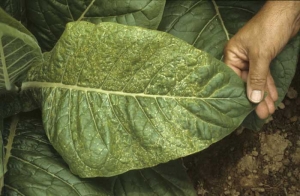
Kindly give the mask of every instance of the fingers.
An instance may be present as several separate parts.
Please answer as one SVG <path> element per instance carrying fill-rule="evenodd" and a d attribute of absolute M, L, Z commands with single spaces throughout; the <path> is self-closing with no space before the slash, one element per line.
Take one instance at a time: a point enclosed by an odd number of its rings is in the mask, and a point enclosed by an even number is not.
<path fill-rule="evenodd" d="M 250 58 L 249 63 L 249 72 L 247 80 L 247 95 L 250 101 L 254 103 L 258 103 L 262 101 L 264 95 L 264 91 L 266 87 L 268 72 L 269 74 L 269 66 L 270 60 L 265 58 L 259 58 L 259 56 L 254 54 L 254 58 Z"/>
<path fill-rule="evenodd" d="M 256 112 L 259 118 L 264 119 L 265 119 L 275 112 L 275 106 L 274 102 L 278 99 L 278 95 L 274 80 L 268 68 L 267 71 L 266 83 L 264 86 L 262 90 L 262 92 L 267 92 L 267 96 L 263 99 L 263 97 L 261 101 L 258 105 L 256 109 Z M 249 77 L 249 74 L 248 70 L 244 70 L 243 72 L 241 69 L 241 72 L 240 77 L 244 80 L 242 81 L 247 81 Z"/>
<path fill-rule="evenodd" d="M 271 75 L 270 71 L 269 71 L 267 79 L 267 85 L 268 93 L 272 99 L 274 103 L 276 100 L 277 102 L 278 97 L 278 93 L 277 90 L 273 77 Z"/>
<path fill-rule="evenodd" d="M 256 112 L 259 118 L 264 119 L 268 117 L 269 115 L 274 113 L 275 109 L 274 103 L 278 98 L 277 90 L 273 79 L 270 73 L 269 69 L 269 65 L 272 58 L 266 58 L 270 56 L 263 53 L 258 55 L 256 51 L 252 55 L 242 52 L 246 50 L 240 50 L 237 46 L 230 44 L 234 42 L 230 41 L 227 45 L 224 51 L 224 61 L 237 75 L 241 77 L 243 81 L 247 82 L 247 95 L 250 101 L 255 103 L 259 103 L 256 109 Z M 264 93 L 267 92 L 267 95 L 264 99 Z"/>
<path fill-rule="evenodd" d="M 228 65 L 238 76 L 242 77 L 243 72 L 244 70 L 248 70 L 248 62 L 244 59 L 246 58 L 245 55 L 241 54 L 238 49 L 238 47 L 232 46 L 232 40 L 228 42 L 224 50 L 224 63 Z"/>
<path fill-rule="evenodd" d="M 266 87 L 265 92 L 266 90 L 268 94 L 263 101 L 259 103 L 256 109 L 256 112 L 259 118 L 264 119 L 275 112 L 275 106 L 274 102 L 278 99 L 278 95 L 274 80 L 270 73 L 270 71 L 268 74 Z"/>
<path fill-rule="evenodd" d="M 275 112 L 275 107 L 274 102 L 271 97 L 272 96 L 267 96 L 263 101 L 259 103 L 255 110 L 256 112 L 256 113 L 260 119 L 265 119 Z"/>
<path fill-rule="evenodd" d="M 255 111 L 257 115 L 260 119 L 266 119 L 270 114 L 268 108 L 268 107 L 265 101 L 261 101 L 263 102 L 259 103 L 255 110 Z"/>

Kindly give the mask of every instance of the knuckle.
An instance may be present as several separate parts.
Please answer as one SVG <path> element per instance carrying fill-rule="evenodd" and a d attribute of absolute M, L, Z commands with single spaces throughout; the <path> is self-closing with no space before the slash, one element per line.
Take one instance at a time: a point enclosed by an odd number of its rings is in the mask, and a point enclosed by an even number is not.
<path fill-rule="evenodd" d="M 256 75 L 252 75 L 251 74 L 250 79 L 251 84 L 254 84 L 255 85 L 264 87 L 266 83 L 266 78 L 262 78 L 261 76 Z"/>

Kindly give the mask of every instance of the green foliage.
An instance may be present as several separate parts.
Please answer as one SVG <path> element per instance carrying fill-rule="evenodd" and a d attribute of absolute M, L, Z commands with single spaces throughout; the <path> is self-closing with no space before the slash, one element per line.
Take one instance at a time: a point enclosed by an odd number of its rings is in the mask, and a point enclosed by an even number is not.
<path fill-rule="evenodd" d="M 83 179 L 76 176 L 70 172 L 67 165 L 56 151 L 52 147 L 45 134 L 39 112 L 33 112 L 33 113 L 14 116 L 6 121 L 3 134 L 6 145 L 5 165 L 8 169 L 5 178 L 5 195 L 19 195 L 40 196 L 57 195 L 72 196 L 76 195 L 85 196 L 102 196 L 113 195 L 117 196 L 128 195 L 164 195 L 168 196 L 185 195 L 195 195 L 192 185 L 189 183 L 187 175 L 180 162 L 181 161 L 174 161 L 151 168 L 137 171 L 131 171 L 116 177 L 106 178 Z"/>
<path fill-rule="evenodd" d="M 78 0 L 67 1 L 49 0 L 39 0 L 33 1 L 27 0 L 26 4 L 28 24 L 30 31 L 35 35 L 43 49 L 47 51 L 51 50 L 63 32 L 67 23 L 70 22 L 83 20 L 95 23 L 106 22 L 116 22 L 122 24 L 137 26 L 152 29 L 156 29 L 161 19 L 163 12 L 165 0 L 120 0 L 90 0 L 86 1 Z"/>
<path fill-rule="evenodd" d="M 228 40 L 257 12 L 264 2 L 262 1 L 254 3 L 247 1 L 204 1 L 194 0 L 190 1 L 175 0 L 171 1 L 167 1 L 163 17 L 158 29 L 169 33 L 187 42 L 197 48 L 206 51 L 218 59 L 222 59 L 224 47 Z"/>
<path fill-rule="evenodd" d="M 223 56 L 223 50 L 228 40 L 250 19 L 251 19 L 264 3 L 264 1 L 250 2 L 252 1 L 198 1 L 200 0 L 188 1 L 175 0 L 173 1 L 167 1 L 163 17 L 158 29 L 167 32 L 189 43 L 195 47 L 209 53 L 218 59 L 222 60 Z M 283 51 L 273 60 L 270 66 L 272 76 L 273 76 L 278 92 L 278 104 L 282 101 L 292 80 L 296 68 L 300 46 L 300 36 L 298 36 L 288 43 Z M 254 110 L 244 121 L 242 125 L 247 128 L 254 130 L 259 130 L 265 122 L 259 119 Z"/>
<path fill-rule="evenodd" d="M 125 26 L 114 23 L 102 23 L 98 25 L 84 22 L 68 23 L 64 33 L 52 51 L 50 59 L 43 64 L 37 65 L 28 73 L 28 80 L 21 85 L 24 92 L 29 91 L 38 102 L 42 110 L 46 132 L 52 144 L 70 166 L 72 172 L 83 177 L 110 176 L 119 174 L 129 170 L 152 166 L 188 155 L 203 149 L 227 135 L 237 128 L 253 107 L 247 99 L 242 81 L 231 69 L 211 56 L 168 34 L 136 27 Z M 119 144 L 111 148 L 111 144 Z"/>
<path fill-rule="evenodd" d="M 246 96 L 245 85 L 238 76 L 221 61 L 223 57 L 223 49 L 228 40 L 260 9 L 264 2 L 240 1 L 159 1 L 153 0 L 125 1 L 109 0 L 69 1 L 63 2 L 56 0 L 33 1 L 27 0 L 24 7 L 23 1 L 3 0 L 0 5 L 10 16 L 0 9 L 0 100 L 0 130 L 3 136 L 0 140 L 0 187 L 4 195 L 24 195 L 28 196 L 59 195 L 184 195 L 196 195 L 192 185 L 179 158 L 200 151 L 229 134 L 240 125 L 255 129 L 259 128 L 263 122 L 252 112 L 255 106 L 250 103 Z M 300 38 L 296 37 L 289 43 L 278 57 L 272 62 L 271 71 L 278 89 L 280 101 L 285 94 L 295 71 Z M 21 113 L 39 108 L 41 112 Z M 21 92 L 13 91 L 16 86 L 21 86 Z M 18 21 L 27 21 L 26 28 Z M 46 53 L 40 52 L 53 49 Z"/>
<path fill-rule="evenodd" d="M 24 76 L 33 62 L 42 60 L 42 55 L 41 50 L 36 41 L 28 31 L 27 29 L 14 19 L 9 16 L 0 8 L 0 46 L 0 93 L 5 90 L 10 91 L 15 89 L 15 83 L 21 80 L 22 76 Z"/>

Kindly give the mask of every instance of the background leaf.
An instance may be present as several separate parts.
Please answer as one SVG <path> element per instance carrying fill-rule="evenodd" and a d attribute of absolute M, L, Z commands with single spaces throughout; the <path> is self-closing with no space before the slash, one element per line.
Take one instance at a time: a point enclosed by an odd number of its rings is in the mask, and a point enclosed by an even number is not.
<path fill-rule="evenodd" d="M 224 64 L 211 56 L 168 34 L 143 28 L 126 26 L 114 23 L 102 23 L 98 25 L 84 22 L 69 23 L 66 30 L 52 52 L 49 60 L 43 64 L 35 65 L 22 87 L 24 93 L 31 93 L 42 109 L 44 125 L 51 143 L 69 165 L 73 172 L 83 177 L 108 176 L 116 175 L 130 170 L 148 167 L 162 163 L 200 151 L 229 134 L 237 127 L 253 107 L 246 98 L 244 85 L 240 78 L 229 68 Z"/>
<path fill-rule="evenodd" d="M 252 18 L 265 2 L 263 1 L 206 1 L 199 0 L 189 1 L 184 1 L 177 0 L 173 1 L 167 1 L 162 21 L 159 26 L 159 30 L 167 32 L 186 41 L 188 43 L 196 47 L 209 53 L 219 59 L 223 59 L 223 51 L 227 42 L 246 22 Z M 271 73 L 275 81 L 279 97 L 276 104 L 280 103 L 283 99 L 294 76 L 300 47 L 299 38 L 294 38 L 272 62 L 270 66 Z M 257 130 L 264 124 L 264 121 L 259 119 L 254 111 L 244 120 L 243 124 L 246 128 Z"/>
<path fill-rule="evenodd" d="M 2 135 L 3 131 L 3 117 L 2 112 L 3 104 L 4 103 L 0 102 L 0 135 L 1 133 L 0 138 L 0 194 L 2 191 L 2 189 L 4 185 L 4 148 Z"/>
<path fill-rule="evenodd" d="M 20 21 L 22 20 L 23 21 L 25 17 L 25 1 L 23 0 L 1 0 L 0 3 L 0 7 L 17 20 Z"/>
<path fill-rule="evenodd" d="M 164 164 L 161 164 L 155 167 L 141 170 L 130 171 L 117 177 L 114 183 L 114 188 L 113 188 L 115 196 L 128 196 L 126 195 L 135 196 L 147 196 L 151 195 L 164 196 L 195 196 L 196 192 L 191 183 L 184 168 L 179 160 L 175 160 Z"/>
<path fill-rule="evenodd" d="M 3 194 L 7 196 L 16 195 L 16 194 L 30 196 L 35 195 L 44 196 L 48 195 L 81 196 L 87 195 L 92 196 L 113 195 L 117 196 L 128 195 L 132 196 L 137 195 L 154 195 L 158 196 L 195 195 L 195 190 L 189 180 L 184 168 L 179 160 L 159 165 L 155 167 L 142 170 L 131 171 L 119 176 L 107 178 L 82 179 L 75 176 L 71 173 L 61 157 L 58 155 L 49 142 L 42 127 L 42 122 L 39 112 L 24 113 L 19 117 L 15 117 L 5 120 L 5 142 L 12 147 L 5 146 L 10 149 L 7 157 L 9 158 L 7 163 L 8 171 L 6 174 L 5 189 Z M 12 141 L 8 142 L 9 137 Z"/>
<path fill-rule="evenodd" d="M 86 20 L 94 23 L 107 22 L 114 22 L 129 25 L 139 26 L 152 29 L 156 29 L 161 19 L 165 3 L 165 0 L 134 0 L 136 1 L 128 0 L 91 0 L 87 1 L 77 0 L 68 1 L 50 0 L 39 0 L 35 1 L 26 1 L 26 5 L 28 21 L 28 27 L 38 40 L 42 48 L 47 51 L 52 49 L 55 44 L 63 32 L 67 23 L 79 20 Z"/>
<path fill-rule="evenodd" d="M 21 112 L 28 112 L 37 109 L 38 107 L 32 98 L 26 94 L 22 94 L 15 92 L 9 92 L 11 93 L 0 94 L 1 106 L 0 108 L 1 112 L 2 118 L 6 118 L 17 114 Z"/>
<path fill-rule="evenodd" d="M 64 163 L 62 159 L 55 151 L 47 139 L 41 123 L 41 119 L 36 118 L 41 115 L 37 112 L 37 116 L 28 118 L 25 116 L 33 116 L 26 114 L 19 119 L 15 116 L 10 121 L 6 121 L 5 131 L 6 153 L 8 171 L 5 176 L 5 191 L 3 194 L 8 196 L 15 195 L 24 195 L 29 196 L 36 195 L 43 196 L 54 195 L 75 196 L 73 195 L 88 196 L 99 196 L 110 195 L 110 186 L 107 190 L 98 183 L 97 180 L 87 179 L 81 179 L 75 176 L 68 170 L 68 166 Z"/>
<path fill-rule="evenodd" d="M 34 61 L 42 61 L 42 54 L 40 48 L 35 40 L 29 32 L 18 21 L 7 15 L 0 7 L 0 91 L 9 90 L 14 90 L 16 81 L 22 81 L 22 79 L 26 73 L 30 66 Z"/>
<path fill-rule="evenodd" d="M 209 53 L 218 59 L 222 59 L 223 54 L 223 50 L 227 42 L 238 30 L 241 27 L 257 12 L 264 2 L 238 1 L 217 1 L 197 0 L 189 1 L 176 0 L 172 1 L 167 1 L 164 12 L 163 17 L 158 29 L 169 33 L 183 40 L 196 47 Z"/>
<path fill-rule="evenodd" d="M 16 29 L 21 32 L 30 36 L 34 39 L 35 39 L 34 37 L 20 22 L 13 18 L 9 15 L 1 8 L 0 9 L 0 23 L 2 23 L 10 26 L 11 27 Z"/>
<path fill-rule="evenodd" d="M 22 111 L 22 107 L 21 102 L 17 93 L 15 92 L 11 93 L 1 94 L 0 96 L 1 104 L 0 102 L 1 108 L 1 116 L 3 119 L 10 116 L 20 113 Z"/>

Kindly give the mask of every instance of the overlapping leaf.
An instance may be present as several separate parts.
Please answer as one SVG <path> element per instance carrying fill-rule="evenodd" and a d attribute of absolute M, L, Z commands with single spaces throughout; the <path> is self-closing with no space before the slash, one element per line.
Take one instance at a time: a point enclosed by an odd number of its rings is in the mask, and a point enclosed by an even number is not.
<path fill-rule="evenodd" d="M 35 40 L 25 27 L 24 27 L 17 21 L 9 16 L 0 8 L 0 91 L 7 90 L 13 90 L 15 87 L 15 83 L 21 79 L 34 61 L 42 61 L 42 54 L 40 48 Z"/>
<path fill-rule="evenodd" d="M 37 65 L 32 69 L 26 82 L 22 86 L 24 93 L 31 93 L 42 108 L 44 125 L 51 143 L 69 165 L 73 172 L 83 177 L 104 176 L 112 176 L 133 169 L 149 167 L 200 151 L 232 132 L 252 109 L 252 105 L 247 101 L 243 82 L 225 65 L 211 56 L 168 34 L 157 31 L 111 23 L 103 23 L 96 25 L 85 22 L 69 23 L 65 32 L 52 52 L 48 63 Z"/>
<path fill-rule="evenodd" d="M 5 126 L 6 156 L 7 160 L 6 162 L 8 169 L 5 180 L 5 188 L 2 194 L 7 196 L 16 195 L 37 195 L 42 196 L 53 195 L 76 196 L 106 196 L 110 195 L 114 196 L 131 195 L 151 195 L 166 196 L 195 195 L 195 191 L 192 185 L 189 181 L 186 173 L 179 161 L 172 162 L 152 168 L 136 171 L 132 171 L 116 177 L 106 178 L 82 179 L 75 176 L 71 173 L 61 157 L 57 154 L 49 142 L 43 129 L 39 113 L 25 113 L 20 117 L 15 116 L 10 120 L 5 120 Z"/>
<path fill-rule="evenodd" d="M 159 26 L 159 30 L 167 32 L 184 40 L 195 47 L 208 52 L 216 58 L 221 59 L 223 54 L 223 50 L 226 43 L 237 31 L 242 26 L 251 18 L 263 3 L 261 2 L 233 1 L 227 2 L 218 1 L 198 0 L 186 1 L 176 0 L 167 2 L 162 20 Z"/>
<path fill-rule="evenodd" d="M 87 1 L 77 0 L 68 1 L 50 0 L 39 0 L 35 1 L 27 1 L 26 6 L 29 26 L 28 26 L 31 31 L 36 37 L 44 50 L 51 50 L 63 32 L 67 23 L 70 22 L 81 20 L 89 21 L 94 23 L 107 22 L 115 22 L 128 25 L 140 26 L 146 28 L 155 29 L 157 28 L 162 16 L 165 3 L 165 0 L 134 0 L 136 1 L 128 0 L 91 0 Z"/>
<path fill-rule="evenodd" d="M 67 166 L 59 155 L 55 152 L 53 148 L 46 138 L 45 133 L 42 127 L 41 121 L 36 118 L 22 119 L 19 123 L 19 118 L 15 116 L 10 123 L 8 120 L 6 123 L 5 139 L 6 143 L 6 164 L 8 170 L 5 176 L 5 187 L 3 194 L 8 196 L 15 195 L 35 195 L 44 196 L 48 195 L 81 196 L 103 196 L 110 195 L 110 188 L 107 190 L 95 180 L 88 180 L 81 179 L 75 176 L 69 171 Z"/>
<path fill-rule="evenodd" d="M 192 184 L 187 176 L 186 172 L 181 164 L 180 165 L 181 161 L 176 160 L 150 168 L 134 171 L 130 171 L 124 174 L 117 176 L 115 179 L 113 187 L 113 195 L 118 196 L 126 196 L 128 195 L 133 196 L 147 196 L 151 195 L 164 196 L 195 196 L 196 194 L 195 190 L 192 185 Z"/>
<path fill-rule="evenodd" d="M 222 59 L 224 47 L 227 42 L 247 21 L 251 19 L 264 3 L 264 1 L 255 2 L 251 1 L 213 1 L 203 0 L 184 1 L 177 0 L 173 1 L 167 1 L 162 21 L 159 27 L 159 30 L 165 31 L 178 37 L 184 40 L 190 44 L 202 50 L 206 51 L 218 59 Z M 292 40 L 271 64 L 271 72 L 276 84 L 277 89 L 279 96 L 278 103 L 280 103 L 284 97 L 287 91 L 295 72 L 300 46 L 300 40 L 298 38 Z M 246 127 L 252 129 L 258 129 L 265 123 L 256 116 L 255 112 L 252 112 L 246 119 L 243 124 Z"/>
<path fill-rule="evenodd" d="M 2 118 L 6 118 L 12 116 L 21 112 L 28 112 L 37 109 L 38 107 L 34 101 L 30 96 L 26 94 L 21 94 L 16 92 L 12 92 L 10 93 L 0 94 L 0 101 L 1 99 L 0 107 L 0 111 Z"/>

